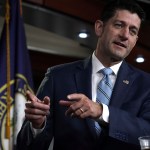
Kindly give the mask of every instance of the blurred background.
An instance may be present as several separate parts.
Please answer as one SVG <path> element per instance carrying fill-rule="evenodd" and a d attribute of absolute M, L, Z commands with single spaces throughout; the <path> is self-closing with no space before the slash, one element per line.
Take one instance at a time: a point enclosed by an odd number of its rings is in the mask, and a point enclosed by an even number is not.
<path fill-rule="evenodd" d="M 95 20 L 99 18 L 101 12 L 107 0 L 22 0 L 23 10 L 23 19 L 24 19 L 27 43 L 31 61 L 35 90 L 36 91 L 40 83 L 43 78 L 48 67 L 77 60 L 82 59 L 90 55 L 94 50 L 96 45 L 97 39 L 95 35 L 94 28 L 94 24 Z M 147 72 L 150 72 L 150 23 L 150 0 L 136 0 L 146 12 L 147 14 L 146 22 L 143 25 L 140 31 L 139 35 L 139 39 L 136 46 L 126 60 L 133 65 Z M 5 0 L 0 0 L 0 34 L 2 29 L 4 20 L 5 8 Z M 79 38 L 80 33 L 85 33 L 80 37 Z"/>

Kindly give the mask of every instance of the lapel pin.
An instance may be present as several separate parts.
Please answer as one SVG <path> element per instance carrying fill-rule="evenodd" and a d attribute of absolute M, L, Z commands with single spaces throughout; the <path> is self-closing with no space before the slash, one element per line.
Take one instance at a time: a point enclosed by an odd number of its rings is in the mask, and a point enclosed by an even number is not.
<path fill-rule="evenodd" d="M 127 80 L 123 80 L 123 83 L 128 84 L 129 84 L 129 81 Z"/>

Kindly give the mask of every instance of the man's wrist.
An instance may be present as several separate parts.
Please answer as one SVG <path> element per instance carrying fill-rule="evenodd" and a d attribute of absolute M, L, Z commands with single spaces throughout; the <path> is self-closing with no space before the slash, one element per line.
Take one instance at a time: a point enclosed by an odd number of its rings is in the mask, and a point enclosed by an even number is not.
<path fill-rule="evenodd" d="M 101 121 L 108 123 L 109 123 L 109 111 L 108 106 L 102 103 L 99 104 L 102 110 L 102 112 L 100 116 L 97 121 L 100 122 L 98 121 L 102 122 Z"/>
<path fill-rule="evenodd" d="M 46 125 L 46 119 L 43 124 L 43 127 L 41 128 L 34 128 L 31 122 L 30 123 L 30 127 L 34 138 L 43 131 Z"/>
<path fill-rule="evenodd" d="M 42 120 L 40 124 L 36 123 L 31 123 L 33 128 L 38 129 L 42 129 L 44 127 L 45 123 L 45 119 L 46 120 L 44 117 L 43 122 Z"/>

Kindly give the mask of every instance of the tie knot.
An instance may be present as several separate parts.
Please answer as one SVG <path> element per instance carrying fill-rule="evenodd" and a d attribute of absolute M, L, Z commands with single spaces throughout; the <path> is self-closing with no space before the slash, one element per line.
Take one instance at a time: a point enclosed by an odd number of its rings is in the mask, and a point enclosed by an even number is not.
<path fill-rule="evenodd" d="M 104 74 L 102 75 L 109 75 L 113 73 L 113 72 L 111 68 L 105 68 L 99 71 L 102 73 Z"/>

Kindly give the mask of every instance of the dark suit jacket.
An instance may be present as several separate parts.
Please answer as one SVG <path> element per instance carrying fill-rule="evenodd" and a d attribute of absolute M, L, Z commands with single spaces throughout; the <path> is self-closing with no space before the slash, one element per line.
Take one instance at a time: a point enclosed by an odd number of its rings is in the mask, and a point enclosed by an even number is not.
<path fill-rule="evenodd" d="M 43 132 L 34 139 L 32 135 L 28 120 L 24 124 L 18 137 L 17 150 L 47 150 L 51 140 L 54 135 L 54 150 L 109 150 L 113 149 L 118 150 L 140 150 L 139 142 L 137 137 L 144 135 L 150 135 L 150 75 L 131 66 L 124 61 L 121 66 L 119 70 L 116 82 L 114 88 L 109 107 L 110 114 L 109 119 L 109 124 L 105 124 L 101 125 L 103 129 L 101 133 L 100 137 L 97 137 L 94 127 L 94 121 L 88 118 L 84 119 L 73 118 L 65 116 L 65 112 L 67 108 L 59 105 L 59 99 L 67 100 L 67 95 L 73 93 L 83 93 L 91 99 L 92 98 L 91 91 L 91 72 L 92 68 L 91 62 L 91 58 L 67 64 L 61 65 L 55 67 L 49 68 L 42 83 L 41 84 L 37 95 L 41 100 L 46 95 L 51 98 L 51 107 L 50 111 L 51 113 L 47 120 L 46 126 Z"/>

